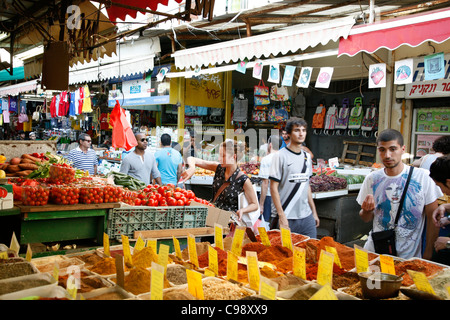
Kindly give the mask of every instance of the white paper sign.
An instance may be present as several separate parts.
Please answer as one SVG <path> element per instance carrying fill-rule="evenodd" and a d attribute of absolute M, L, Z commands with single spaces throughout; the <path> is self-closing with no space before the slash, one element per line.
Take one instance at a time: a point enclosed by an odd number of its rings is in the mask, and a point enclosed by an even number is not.
<path fill-rule="evenodd" d="M 253 74 L 252 74 L 254 78 L 261 80 L 263 68 L 263 65 L 261 60 L 256 60 L 253 69 Z"/>
<path fill-rule="evenodd" d="M 286 65 L 284 74 L 282 82 L 282 86 L 291 86 L 292 84 L 294 75 L 296 68 L 295 66 L 287 65 Z"/>
<path fill-rule="evenodd" d="M 379 64 L 369 65 L 369 83 L 368 87 L 371 88 L 379 88 L 386 87 L 386 64 L 382 63 Z"/>
<path fill-rule="evenodd" d="M 315 87 L 318 88 L 329 88 L 329 87 L 334 69 L 333 67 L 324 67 L 320 68 L 319 74 L 315 83 Z"/>
<path fill-rule="evenodd" d="M 297 80 L 296 86 L 303 88 L 308 88 L 311 78 L 313 68 L 311 67 L 303 67 L 301 70 L 298 81 Z"/>
<path fill-rule="evenodd" d="M 279 65 L 277 64 L 274 64 L 270 65 L 268 81 L 271 82 L 275 83 L 279 83 L 280 81 L 280 74 Z"/>
<path fill-rule="evenodd" d="M 398 61 L 395 62 L 394 84 L 401 84 L 412 83 L 413 77 L 413 60 L 412 58 L 410 59 L 406 59 Z"/>

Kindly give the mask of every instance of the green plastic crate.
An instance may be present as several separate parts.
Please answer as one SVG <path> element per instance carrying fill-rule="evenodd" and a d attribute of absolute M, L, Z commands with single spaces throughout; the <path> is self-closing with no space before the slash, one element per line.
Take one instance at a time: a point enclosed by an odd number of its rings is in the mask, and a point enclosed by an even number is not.
<path fill-rule="evenodd" d="M 110 239 L 120 239 L 122 234 L 134 239 L 134 231 L 171 229 L 190 228 L 204 227 L 208 210 L 207 207 L 193 207 L 195 206 L 177 207 L 138 207 L 116 208 L 110 210 L 108 216 L 107 233 Z"/>

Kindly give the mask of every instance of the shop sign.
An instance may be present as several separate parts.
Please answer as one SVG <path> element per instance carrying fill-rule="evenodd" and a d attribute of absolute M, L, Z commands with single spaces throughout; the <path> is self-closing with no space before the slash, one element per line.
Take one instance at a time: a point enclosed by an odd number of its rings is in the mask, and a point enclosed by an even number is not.
<path fill-rule="evenodd" d="M 444 70 L 445 68 L 444 78 L 436 80 L 425 81 L 425 70 L 424 57 L 416 58 L 414 60 L 414 73 L 413 82 L 405 85 L 405 99 L 429 98 L 442 97 L 450 96 L 450 54 L 446 54 L 444 57 Z"/>
<path fill-rule="evenodd" d="M 170 82 L 158 82 L 154 80 L 149 80 L 137 79 L 139 80 L 134 80 L 122 82 L 122 89 L 111 90 L 109 91 L 108 104 L 109 107 L 114 107 L 116 100 L 119 100 L 120 104 L 127 107 L 136 106 L 153 105 L 168 104 L 169 100 Z"/>

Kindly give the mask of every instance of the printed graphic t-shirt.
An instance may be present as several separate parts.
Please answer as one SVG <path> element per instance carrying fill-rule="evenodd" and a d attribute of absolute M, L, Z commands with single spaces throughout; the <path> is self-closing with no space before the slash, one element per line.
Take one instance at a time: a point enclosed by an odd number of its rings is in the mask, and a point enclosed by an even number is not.
<path fill-rule="evenodd" d="M 435 201 L 442 193 L 439 188 L 429 176 L 429 172 L 425 169 L 415 168 L 406 194 L 405 199 L 396 230 L 396 243 L 397 253 L 399 257 L 407 259 L 413 257 L 421 257 L 422 248 L 421 243 L 421 239 L 426 217 L 423 212 L 425 206 Z M 370 173 L 365 179 L 356 200 L 361 206 L 367 195 L 372 194 L 375 202 L 374 218 L 372 232 L 376 232 L 386 230 L 393 228 L 400 200 L 407 177 L 411 166 L 404 165 L 403 171 L 398 176 L 389 176 L 385 174 L 384 169 L 378 170 Z M 370 232 L 367 242 L 364 247 L 368 250 L 374 251 L 374 247 Z"/>

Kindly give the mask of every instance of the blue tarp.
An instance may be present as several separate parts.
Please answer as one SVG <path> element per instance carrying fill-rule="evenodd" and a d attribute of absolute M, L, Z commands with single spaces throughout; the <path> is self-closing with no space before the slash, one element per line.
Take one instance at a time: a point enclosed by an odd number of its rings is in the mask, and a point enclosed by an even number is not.
<path fill-rule="evenodd" d="M 24 72 L 24 67 L 22 66 L 20 67 L 13 68 L 13 75 L 11 76 L 9 72 L 6 70 L 1 70 L 0 73 L 0 82 L 4 81 L 17 80 L 21 79 L 25 79 Z"/>

